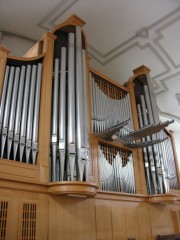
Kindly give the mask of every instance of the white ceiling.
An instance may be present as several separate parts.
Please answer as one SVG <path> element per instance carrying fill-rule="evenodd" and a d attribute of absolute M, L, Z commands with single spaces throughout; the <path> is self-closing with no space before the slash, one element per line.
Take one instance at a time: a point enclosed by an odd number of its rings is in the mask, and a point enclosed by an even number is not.
<path fill-rule="evenodd" d="M 133 69 L 143 64 L 147 65 L 151 70 L 151 76 L 154 80 L 154 84 L 160 115 L 174 119 L 180 123 L 180 0 L 49 0 L 0 0 L 0 31 L 9 32 L 12 34 L 24 36 L 30 39 L 38 40 L 44 32 L 51 29 L 56 25 L 60 23 L 74 13 L 87 22 L 84 28 L 86 34 L 89 46 L 89 51 L 92 58 L 90 64 L 97 69 L 108 75 L 120 83 L 126 82 L 132 74 Z M 174 128 L 177 128 L 175 123 Z"/>

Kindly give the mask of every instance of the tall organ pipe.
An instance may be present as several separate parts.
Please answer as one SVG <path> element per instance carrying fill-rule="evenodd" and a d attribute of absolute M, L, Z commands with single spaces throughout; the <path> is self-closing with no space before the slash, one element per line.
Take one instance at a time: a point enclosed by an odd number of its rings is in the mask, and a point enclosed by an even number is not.
<path fill-rule="evenodd" d="M 75 87 L 74 66 L 74 35 L 73 33 L 69 33 L 68 46 L 68 108 L 68 135 L 67 139 L 68 147 L 68 161 L 67 165 L 68 171 L 68 179 L 70 178 L 72 181 L 77 177 L 75 171 L 75 157 L 76 153 L 75 144 L 75 118 L 74 120 L 75 114 L 75 90 L 74 92 Z M 70 169 L 70 173 L 69 171 Z"/>
<path fill-rule="evenodd" d="M 24 96 L 23 106 L 22 113 L 21 127 L 20 136 L 20 162 L 22 162 L 23 158 L 24 149 L 26 141 L 26 125 L 27 121 L 28 105 L 29 96 L 30 86 L 31 69 L 31 67 L 29 64 L 27 67 L 25 83 Z"/>
<path fill-rule="evenodd" d="M 23 96 L 24 83 L 25 79 L 25 74 L 26 68 L 27 67 L 23 66 L 21 68 L 20 80 L 19 85 L 18 97 L 17 102 L 16 117 L 15 122 L 14 135 L 13 152 L 13 156 L 14 160 L 16 159 L 17 151 L 19 145 L 20 135 L 21 118 L 22 114 L 22 110 Z"/>
<path fill-rule="evenodd" d="M 89 131 L 90 133 L 89 126 L 88 109 L 88 105 L 86 100 L 87 98 L 87 77 L 86 60 L 86 54 L 85 50 L 82 50 L 82 56 L 83 62 L 82 60 L 83 72 L 83 99 L 84 107 L 83 105 L 84 113 L 84 122 L 85 122 L 84 126 L 84 130 L 85 152 L 86 156 L 85 157 L 86 161 L 85 166 L 85 180 L 88 181 L 89 173 L 89 147 L 90 149 L 89 142 Z"/>
<path fill-rule="evenodd" d="M 85 126 L 84 119 L 83 99 L 83 93 L 82 64 L 82 42 L 81 31 L 81 27 L 77 26 L 76 27 L 76 131 L 77 137 L 76 135 L 77 147 L 77 158 L 78 172 L 80 180 L 82 181 L 84 169 L 84 165 L 85 153 L 84 144 L 85 146 L 84 131 L 84 124 Z"/>
<path fill-rule="evenodd" d="M 64 177 L 65 158 L 66 140 L 65 132 L 66 130 L 66 49 L 67 48 L 63 47 L 61 49 L 61 68 L 60 89 L 59 112 L 59 149 L 60 167 L 60 180 L 63 181 Z"/>
<path fill-rule="evenodd" d="M 33 125 L 32 142 L 32 156 L 33 164 L 35 164 L 37 156 L 38 146 L 38 133 L 39 127 L 38 129 L 39 117 L 40 97 L 41 81 L 42 65 L 40 62 L 38 65 L 37 73 L 37 77 L 35 93 L 34 113 L 33 121 Z"/>
<path fill-rule="evenodd" d="M 57 149 L 57 137 L 58 131 L 57 127 L 58 115 L 58 89 L 59 71 L 59 59 L 55 59 L 55 71 L 54 80 L 53 97 L 53 108 L 52 125 L 52 157 L 52 181 L 56 181 L 56 167 Z"/>
<path fill-rule="evenodd" d="M 12 66 L 10 69 L 9 83 L 8 86 L 6 99 L 6 103 L 4 111 L 3 127 L 2 131 L 1 142 L 1 158 L 3 157 L 5 144 L 6 142 L 8 127 L 9 120 L 10 108 L 12 92 L 14 77 L 15 68 Z"/>
<path fill-rule="evenodd" d="M 15 120 L 14 122 L 16 110 L 17 96 L 17 94 L 19 82 L 20 68 L 18 67 L 16 67 L 15 74 L 14 82 L 13 87 L 12 96 L 11 105 L 9 121 L 8 133 L 8 137 L 7 152 L 7 159 L 11 158 L 10 157 L 10 153 L 13 140 L 14 130 L 14 126 Z"/>

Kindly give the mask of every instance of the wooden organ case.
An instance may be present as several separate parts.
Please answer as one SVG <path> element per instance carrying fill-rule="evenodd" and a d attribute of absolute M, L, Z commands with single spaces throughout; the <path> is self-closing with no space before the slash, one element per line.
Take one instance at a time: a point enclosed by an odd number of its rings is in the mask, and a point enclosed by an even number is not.
<path fill-rule="evenodd" d="M 156 239 L 159 234 L 174 234 L 180 232 L 180 203 L 179 188 L 180 184 L 178 163 L 174 146 L 173 133 L 165 129 L 171 122 L 160 122 L 148 68 L 143 65 L 134 71 L 134 76 L 123 86 L 94 70 L 89 67 L 89 61 L 86 38 L 82 28 L 85 23 L 78 17 L 74 15 L 66 21 L 44 35 L 40 41 L 21 58 L 9 56 L 9 50 L 0 45 L 0 91 L 1 95 L 0 112 L 0 215 L 0 240 L 73 239 L 81 240 L 149 239 Z"/>

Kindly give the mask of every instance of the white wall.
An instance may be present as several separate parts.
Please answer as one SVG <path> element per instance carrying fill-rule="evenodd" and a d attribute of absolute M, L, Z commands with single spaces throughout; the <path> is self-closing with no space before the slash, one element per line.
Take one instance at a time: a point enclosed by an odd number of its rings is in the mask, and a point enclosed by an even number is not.
<path fill-rule="evenodd" d="M 10 50 L 12 50 L 11 51 L 10 55 L 17 56 L 23 56 L 27 51 L 28 50 L 35 44 L 35 41 L 25 38 L 23 38 L 19 36 L 16 35 L 3 32 L 1 32 L 0 43 L 0 44 L 4 46 Z"/>

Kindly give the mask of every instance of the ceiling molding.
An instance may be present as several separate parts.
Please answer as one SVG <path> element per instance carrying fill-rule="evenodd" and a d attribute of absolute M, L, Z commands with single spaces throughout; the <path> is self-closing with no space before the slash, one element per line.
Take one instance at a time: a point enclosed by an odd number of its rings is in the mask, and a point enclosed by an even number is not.
<path fill-rule="evenodd" d="M 159 114 L 162 116 L 166 117 L 170 119 L 175 120 L 180 123 L 180 117 L 179 117 L 176 115 L 171 114 L 166 112 L 164 112 L 159 109 Z"/>
<path fill-rule="evenodd" d="M 173 60 L 166 50 L 165 49 L 160 42 L 164 37 L 164 34 L 163 36 L 162 31 L 166 29 L 177 22 L 180 21 L 180 15 L 178 16 L 174 19 L 173 19 L 169 22 L 160 27 L 161 28 L 156 29 L 156 32 L 159 36 L 155 39 L 154 40 L 154 41 L 158 46 L 162 52 L 163 52 L 166 57 L 171 63 L 175 69 L 179 68 L 180 66 L 180 64 L 177 65 Z"/>
<path fill-rule="evenodd" d="M 59 4 L 46 16 L 37 24 L 38 26 L 39 27 L 47 31 L 51 30 L 56 24 L 53 23 L 68 10 L 79 0 L 61 0 Z"/>
<path fill-rule="evenodd" d="M 180 105 L 180 93 L 176 93 L 175 96 L 179 105 Z"/>

